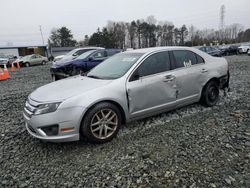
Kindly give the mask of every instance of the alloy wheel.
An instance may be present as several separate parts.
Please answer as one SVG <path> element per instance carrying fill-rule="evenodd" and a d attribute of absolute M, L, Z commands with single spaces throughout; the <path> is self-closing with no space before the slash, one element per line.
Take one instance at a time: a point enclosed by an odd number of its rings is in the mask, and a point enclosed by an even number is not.
<path fill-rule="evenodd" d="M 101 109 L 94 114 L 91 120 L 90 128 L 93 135 L 94 136 L 99 139 L 106 139 L 113 135 L 115 132 L 118 126 L 118 117 L 116 113 L 113 110 L 109 109 Z"/>

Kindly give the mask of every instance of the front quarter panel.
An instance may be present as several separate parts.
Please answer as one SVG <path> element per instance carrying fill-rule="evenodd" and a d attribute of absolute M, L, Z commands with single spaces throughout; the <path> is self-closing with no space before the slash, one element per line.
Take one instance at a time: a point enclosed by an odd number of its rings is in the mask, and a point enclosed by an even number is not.
<path fill-rule="evenodd" d="M 89 108 L 90 108 L 96 104 L 105 101 L 112 101 L 119 104 L 120 106 L 123 110 L 127 121 L 129 120 L 128 110 L 126 93 L 125 84 L 125 79 L 121 78 L 116 80 L 115 80 L 109 84 L 78 95 L 74 97 L 72 97 L 66 100 L 60 105 L 58 109 L 63 108 L 68 108 L 73 106 L 82 108 L 82 115 L 79 121 L 79 125 L 80 124 L 83 117 Z"/>

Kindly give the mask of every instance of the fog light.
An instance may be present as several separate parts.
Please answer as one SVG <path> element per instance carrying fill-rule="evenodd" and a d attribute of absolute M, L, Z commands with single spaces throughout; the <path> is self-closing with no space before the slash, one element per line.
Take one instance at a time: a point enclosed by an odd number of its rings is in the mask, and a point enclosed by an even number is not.
<path fill-rule="evenodd" d="M 60 126 L 56 125 L 50 125 L 52 126 L 42 127 L 41 130 L 48 136 L 54 136 L 58 135 L 58 127 Z"/>

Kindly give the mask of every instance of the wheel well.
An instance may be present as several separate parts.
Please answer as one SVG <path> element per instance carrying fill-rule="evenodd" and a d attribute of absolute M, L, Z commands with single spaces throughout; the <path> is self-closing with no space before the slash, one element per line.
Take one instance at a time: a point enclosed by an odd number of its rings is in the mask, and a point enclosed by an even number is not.
<path fill-rule="evenodd" d="M 203 87 L 202 89 L 201 96 L 202 96 L 204 89 L 209 82 L 214 81 L 219 85 L 217 86 L 220 86 L 220 82 L 219 78 L 214 77 L 210 79 L 209 79 Z"/>
<path fill-rule="evenodd" d="M 209 82 L 214 81 L 219 85 L 220 85 L 220 81 L 219 78 L 214 77 L 207 81 L 206 85 L 205 83 L 206 86 Z"/>
<path fill-rule="evenodd" d="M 121 105 L 118 103 L 114 101 L 110 100 L 103 100 L 105 101 L 100 101 L 92 105 L 85 113 L 85 114 L 90 110 L 95 106 L 98 104 L 105 102 L 110 103 L 118 107 L 119 111 L 121 112 L 122 120 L 122 124 L 125 124 L 126 122 L 126 118 L 125 113 Z M 82 119 L 82 122 L 83 120 L 85 116 L 86 115 L 84 115 Z"/>

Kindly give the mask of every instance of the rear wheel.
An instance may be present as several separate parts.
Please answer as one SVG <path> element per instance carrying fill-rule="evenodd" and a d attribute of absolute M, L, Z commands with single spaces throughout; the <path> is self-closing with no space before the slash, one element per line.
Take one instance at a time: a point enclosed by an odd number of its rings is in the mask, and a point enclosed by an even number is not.
<path fill-rule="evenodd" d="M 203 89 L 202 95 L 201 98 L 201 102 L 207 106 L 211 107 L 212 106 L 216 105 L 217 101 L 218 103 L 219 97 L 219 86 L 217 82 L 213 81 L 209 81 L 205 86 Z"/>
<path fill-rule="evenodd" d="M 88 111 L 83 120 L 82 123 L 81 127 L 80 132 L 83 137 L 87 138 L 87 140 L 93 143 L 104 143 L 109 141 L 113 139 L 117 134 L 121 125 L 122 116 L 118 108 L 114 105 L 110 103 L 105 102 L 95 105 L 93 108 Z"/>

